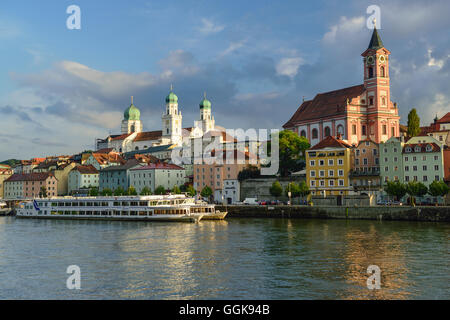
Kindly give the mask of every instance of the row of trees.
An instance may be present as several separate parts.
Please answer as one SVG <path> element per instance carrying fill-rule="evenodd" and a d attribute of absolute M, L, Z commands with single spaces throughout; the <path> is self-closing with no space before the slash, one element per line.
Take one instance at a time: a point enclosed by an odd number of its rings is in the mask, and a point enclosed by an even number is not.
<path fill-rule="evenodd" d="M 445 182 L 441 181 L 433 181 L 428 188 L 423 182 L 412 181 L 407 183 L 402 183 L 398 181 L 388 182 L 384 188 L 384 191 L 390 196 L 394 196 L 398 202 L 402 198 L 407 194 L 409 195 L 411 200 L 411 204 L 415 205 L 415 197 L 422 197 L 428 194 L 434 197 L 443 197 L 448 194 L 450 189 Z"/>
<path fill-rule="evenodd" d="M 159 186 L 154 190 L 154 194 L 149 187 L 144 187 L 141 191 L 139 195 L 143 195 L 142 196 L 155 194 L 156 195 L 164 195 L 170 192 L 170 193 L 175 194 L 179 194 L 186 193 L 191 196 L 195 196 L 197 192 L 191 185 L 187 186 L 183 185 L 179 187 L 175 185 L 169 192 L 164 186 Z M 99 191 L 97 187 L 89 187 L 89 195 L 92 196 L 125 196 L 130 195 L 128 196 L 138 195 L 138 194 L 135 188 L 131 186 L 126 190 L 119 186 L 117 189 L 113 190 L 106 188 L 101 191 Z"/>
<path fill-rule="evenodd" d="M 301 184 L 294 183 L 296 182 L 291 182 L 285 187 L 284 192 L 285 196 L 289 196 L 289 192 L 291 192 L 291 198 L 296 199 L 294 198 L 305 197 L 310 194 L 310 190 L 305 181 L 303 181 L 299 183 Z M 279 181 L 275 181 L 272 185 L 269 190 L 271 195 L 275 197 L 276 198 L 280 197 L 283 193 L 283 189 Z"/>

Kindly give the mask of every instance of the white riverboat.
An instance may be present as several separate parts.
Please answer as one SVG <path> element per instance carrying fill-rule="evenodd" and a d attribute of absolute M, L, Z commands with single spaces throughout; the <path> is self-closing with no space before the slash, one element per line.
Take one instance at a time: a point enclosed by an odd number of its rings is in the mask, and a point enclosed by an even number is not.
<path fill-rule="evenodd" d="M 56 219 L 106 220 L 158 221 L 199 222 L 204 216 L 214 216 L 221 213 L 216 211 L 214 205 L 204 203 L 183 195 L 175 195 L 159 196 L 153 195 L 151 196 L 132 196 L 110 197 L 60 197 L 30 200 L 21 202 L 16 210 L 16 217 L 21 218 Z"/>

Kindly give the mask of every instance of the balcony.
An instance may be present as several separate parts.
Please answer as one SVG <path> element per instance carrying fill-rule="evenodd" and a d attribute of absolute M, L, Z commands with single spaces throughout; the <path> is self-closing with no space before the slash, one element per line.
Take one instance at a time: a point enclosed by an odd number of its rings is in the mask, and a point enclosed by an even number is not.
<path fill-rule="evenodd" d="M 350 177 L 375 177 L 380 176 L 380 168 L 378 167 L 370 167 L 366 168 L 361 168 L 354 170 L 353 169 L 350 173 Z"/>

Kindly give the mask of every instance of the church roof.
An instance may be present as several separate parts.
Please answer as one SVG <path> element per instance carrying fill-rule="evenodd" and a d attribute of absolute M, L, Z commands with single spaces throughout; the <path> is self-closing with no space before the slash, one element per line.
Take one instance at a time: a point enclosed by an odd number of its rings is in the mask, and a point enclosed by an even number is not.
<path fill-rule="evenodd" d="M 283 125 L 283 128 L 291 128 L 298 122 L 308 120 L 324 118 L 341 114 L 345 115 L 345 109 L 342 107 L 347 104 L 347 99 L 351 100 L 363 94 L 365 90 L 364 84 L 350 87 L 324 93 L 317 94 L 313 100 L 305 101 L 302 104 L 297 110 L 288 122 Z"/>
<path fill-rule="evenodd" d="M 372 49 L 377 50 L 384 47 L 384 46 L 376 28 L 375 27 L 369 44 L 368 49 Z"/>
<path fill-rule="evenodd" d="M 162 135 L 162 130 L 158 130 L 160 131 L 156 131 L 142 132 L 138 133 L 133 141 L 135 142 L 139 141 L 156 140 L 160 139 Z"/>

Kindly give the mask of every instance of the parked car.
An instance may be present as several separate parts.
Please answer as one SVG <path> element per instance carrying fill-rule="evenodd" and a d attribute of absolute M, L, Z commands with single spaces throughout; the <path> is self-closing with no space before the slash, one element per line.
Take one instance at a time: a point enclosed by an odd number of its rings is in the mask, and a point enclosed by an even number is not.
<path fill-rule="evenodd" d="M 246 198 L 243 202 L 243 204 L 248 205 L 258 205 L 258 201 L 257 198 Z"/>
<path fill-rule="evenodd" d="M 264 201 L 260 201 L 259 204 L 260 205 L 268 205 L 269 204 L 268 201 L 262 200 Z"/>

